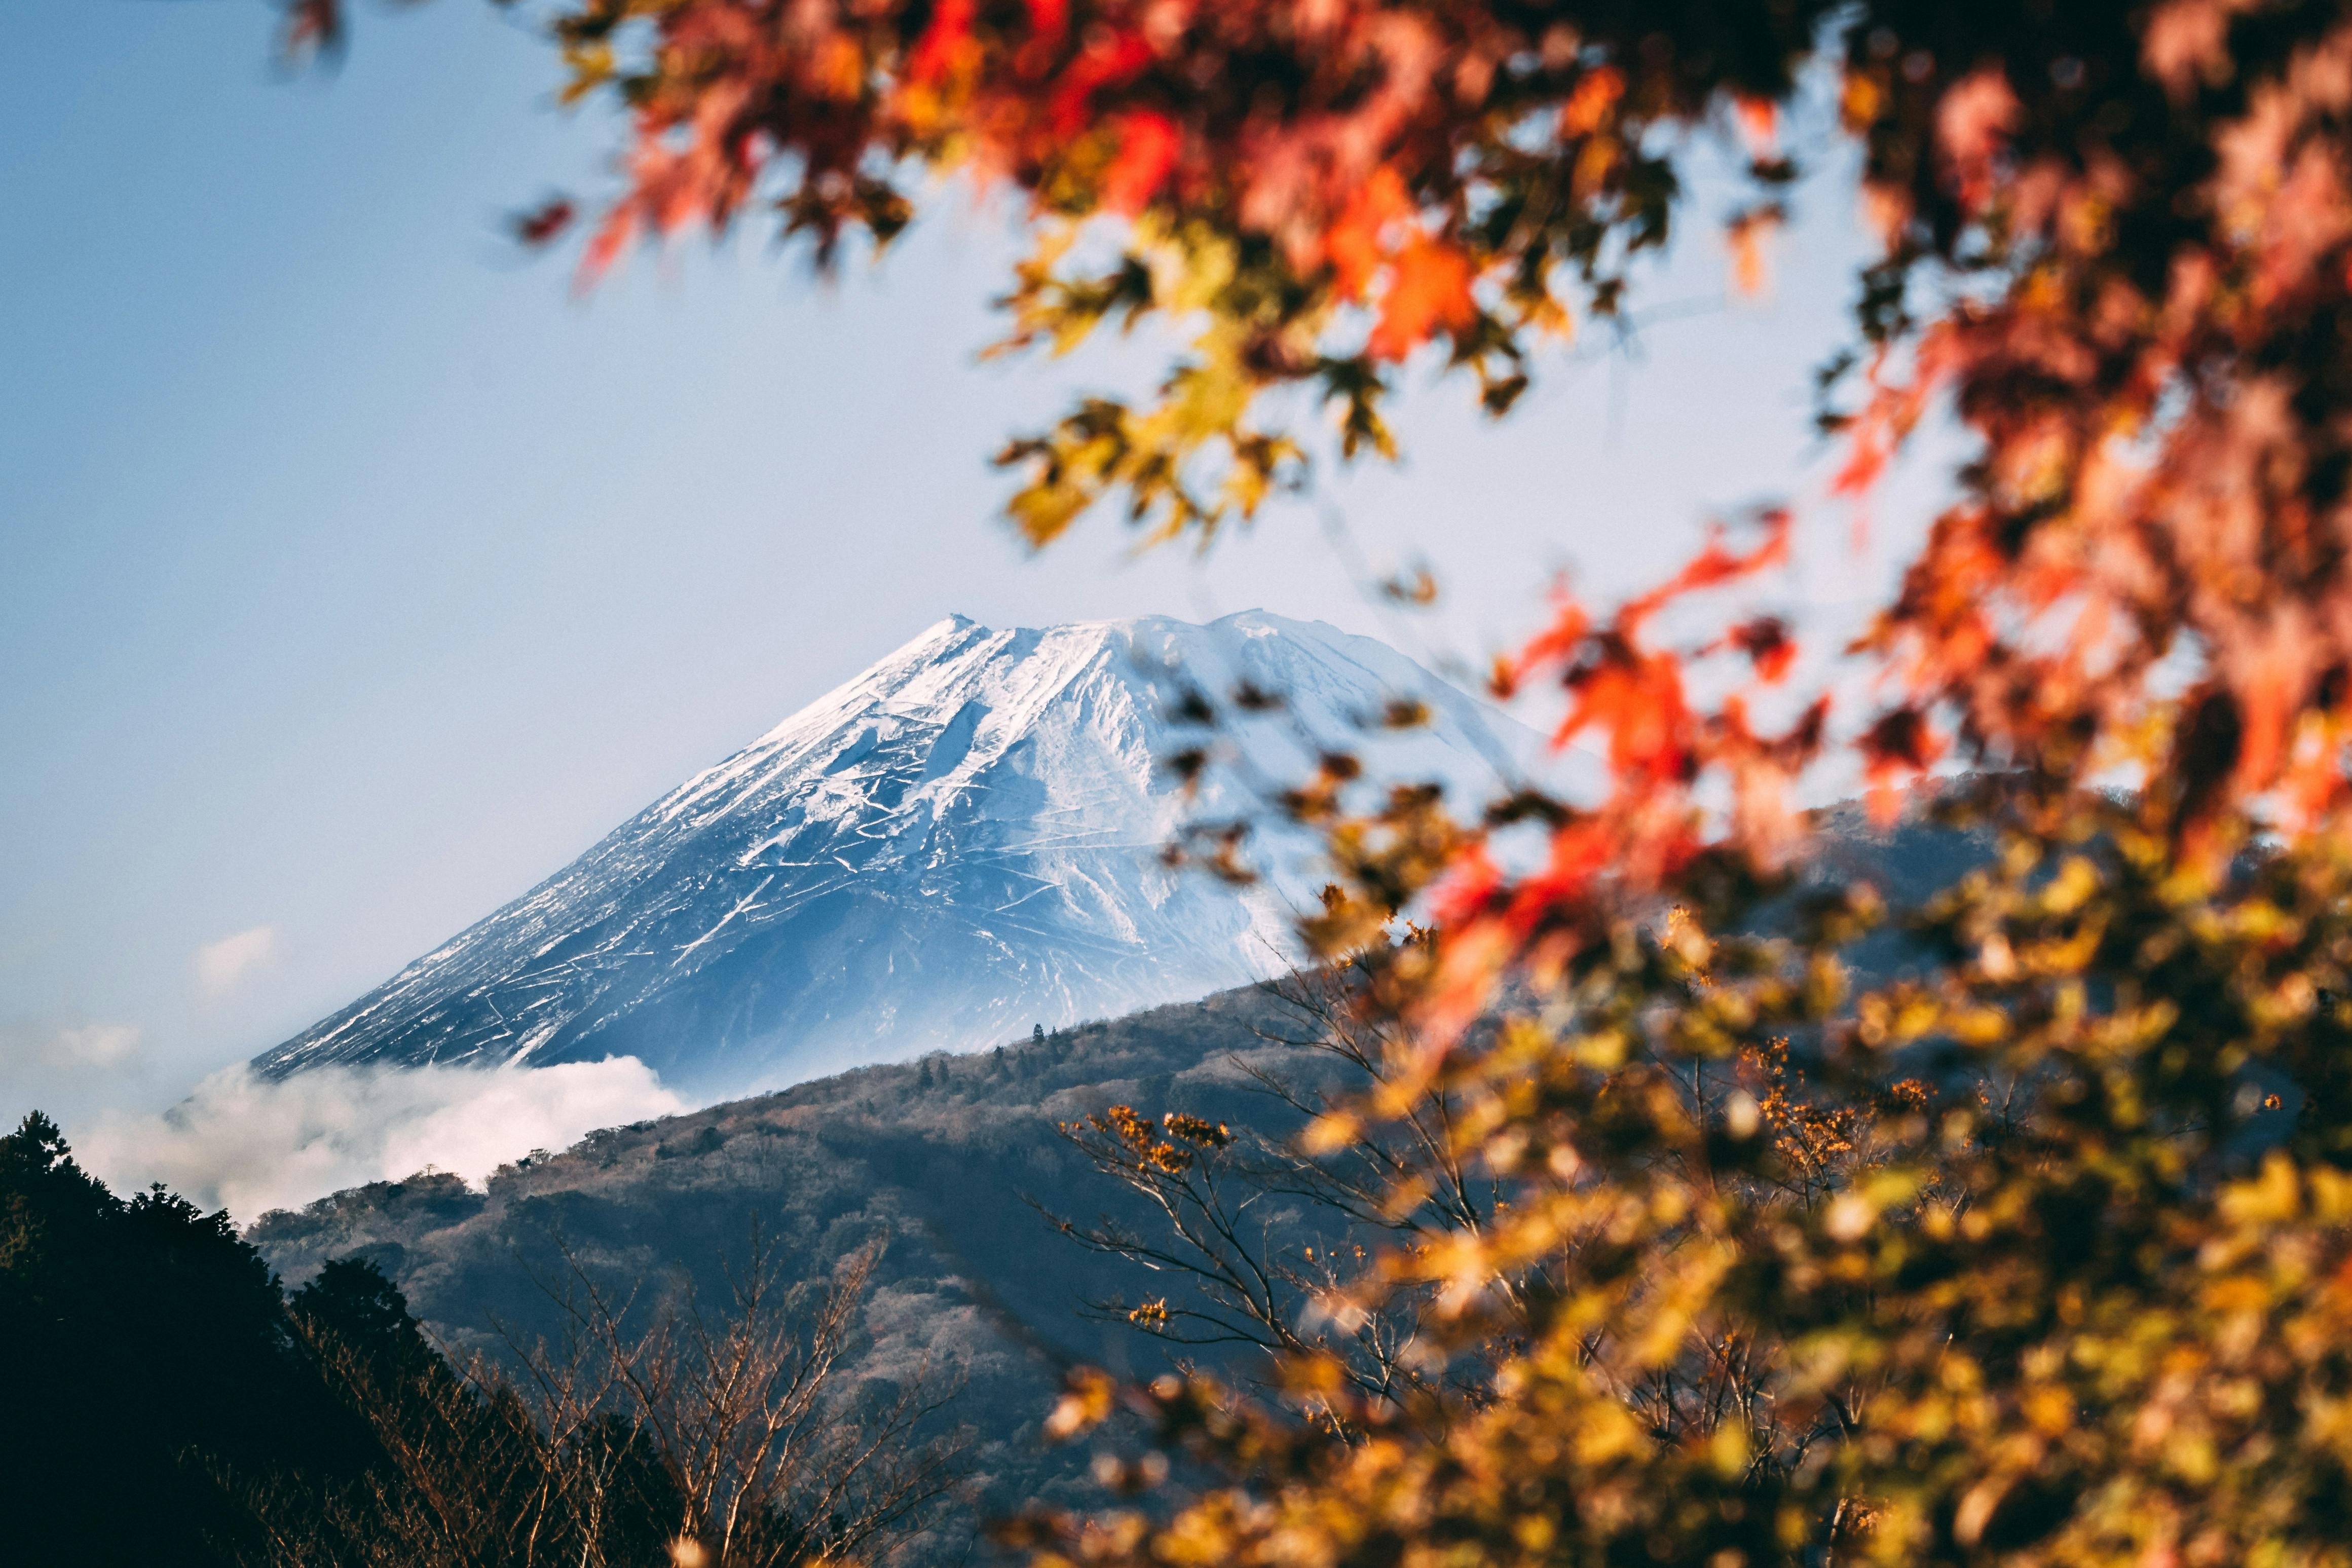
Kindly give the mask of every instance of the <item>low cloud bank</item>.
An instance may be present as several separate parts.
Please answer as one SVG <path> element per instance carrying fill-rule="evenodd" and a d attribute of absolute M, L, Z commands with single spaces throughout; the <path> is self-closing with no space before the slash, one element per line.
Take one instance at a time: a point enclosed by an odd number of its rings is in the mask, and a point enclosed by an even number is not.
<path fill-rule="evenodd" d="M 314 1068 L 273 1082 L 240 1065 L 212 1074 L 183 1102 L 155 1116 L 110 1113 L 74 1139 L 79 1158 L 121 1194 L 159 1181 L 206 1208 L 226 1207 L 241 1225 L 273 1208 L 294 1207 L 350 1185 L 411 1175 L 429 1166 L 478 1183 L 499 1166 L 538 1148 L 562 1148 L 596 1129 L 681 1111 L 690 1107 L 634 1057 L 541 1068 Z"/>
<path fill-rule="evenodd" d="M 194 966 L 199 987 L 206 996 L 219 996 L 230 990 L 249 974 L 272 963 L 279 952 L 278 934 L 275 927 L 265 923 L 203 945 L 197 952 Z"/>
<path fill-rule="evenodd" d="M 65 1069 L 102 1069 L 124 1067 L 137 1056 L 143 1032 L 135 1026 L 97 1023 L 59 1027 L 41 1043 L 38 1053 L 42 1065 Z"/>

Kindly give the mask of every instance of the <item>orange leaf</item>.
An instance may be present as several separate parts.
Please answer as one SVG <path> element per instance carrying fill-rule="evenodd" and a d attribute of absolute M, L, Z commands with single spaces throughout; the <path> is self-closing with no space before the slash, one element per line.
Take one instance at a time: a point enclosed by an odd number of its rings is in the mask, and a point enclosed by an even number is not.
<path fill-rule="evenodd" d="M 1113 211 L 1130 216 L 1141 211 L 1164 184 L 1181 146 L 1181 134 L 1172 121 L 1158 112 L 1145 111 L 1123 116 L 1121 149 L 1106 173 L 1102 184 L 1102 204 Z"/>
<path fill-rule="evenodd" d="M 1582 77 L 1561 112 L 1559 128 L 1568 138 L 1587 135 L 1601 125 L 1623 94 L 1625 83 L 1622 73 L 1612 67 L 1603 66 Z"/>
<path fill-rule="evenodd" d="M 1685 780 L 1694 760 L 1686 739 L 1690 711 L 1684 698 L 1677 662 L 1671 655 L 1643 656 L 1622 649 L 1593 668 L 1580 672 L 1575 684 L 1576 704 L 1559 735 L 1563 741 L 1594 723 L 1610 732 L 1610 766 L 1622 782 L 1643 784 Z"/>
<path fill-rule="evenodd" d="M 1741 96 L 1735 100 L 1736 117 L 1744 142 L 1752 159 L 1768 160 L 1777 153 L 1778 109 L 1771 100 L 1761 97 Z"/>
<path fill-rule="evenodd" d="M 1720 527 L 1714 531 L 1706 546 L 1677 575 L 1657 588 L 1627 603 L 1619 612 L 1619 625 L 1628 636 L 1659 608 L 1684 595 L 1738 579 L 1787 562 L 1792 520 L 1786 509 L 1774 509 L 1763 517 L 1768 537 L 1754 550 L 1743 555 L 1727 548 Z"/>
<path fill-rule="evenodd" d="M 1326 237 L 1325 250 L 1336 272 L 1339 296 L 1350 301 L 1361 299 L 1382 262 L 1381 234 L 1390 226 L 1410 216 L 1412 208 L 1402 181 L 1393 168 L 1383 164 L 1371 177 L 1357 188 Z"/>
<path fill-rule="evenodd" d="M 1124 85 L 1141 74 L 1157 58 L 1154 50 L 1141 34 L 1130 30 L 1090 44 L 1064 74 L 1049 106 L 1049 121 L 1057 135 L 1074 136 L 1085 130 L 1093 115 L 1093 98 L 1100 89 Z"/>
<path fill-rule="evenodd" d="M 1477 308 L 1470 291 L 1474 272 L 1468 257 L 1457 247 L 1444 241 L 1416 239 L 1397 258 L 1390 283 L 1381 300 L 1380 319 L 1367 345 L 1374 358 L 1400 360 L 1439 330 L 1463 331 L 1475 320 Z"/>
<path fill-rule="evenodd" d="M 1591 628 L 1591 616 L 1581 605 L 1569 595 L 1564 586 L 1555 591 L 1556 610 L 1553 624 L 1526 644 L 1513 660 L 1498 660 L 1496 686 L 1499 695 L 1508 696 L 1529 673 L 1549 664 L 1564 663 L 1577 653 Z"/>
<path fill-rule="evenodd" d="M 1552 834 L 1547 867 L 1521 879 L 1513 889 L 1503 921 L 1516 942 L 1523 942 L 1543 923 L 1589 896 L 1597 881 L 1620 863 L 1625 847 L 1619 825 L 1591 817 L 1580 817 L 1560 825 Z"/>
<path fill-rule="evenodd" d="M 635 204 L 625 202 L 612 209 L 584 248 L 575 286 L 584 290 L 603 279 L 637 232 L 638 216 Z"/>
<path fill-rule="evenodd" d="M 1443 929 L 1459 928 L 1480 913 L 1505 881 L 1503 874 L 1482 846 L 1475 843 L 1456 855 L 1431 893 L 1429 908 L 1432 919 Z"/>
<path fill-rule="evenodd" d="M 1731 255 L 1733 290 L 1743 298 L 1759 299 L 1766 293 L 1770 279 L 1766 247 L 1780 226 L 1781 216 L 1777 207 L 1766 206 L 1740 214 L 1727 226 L 1727 243 Z"/>

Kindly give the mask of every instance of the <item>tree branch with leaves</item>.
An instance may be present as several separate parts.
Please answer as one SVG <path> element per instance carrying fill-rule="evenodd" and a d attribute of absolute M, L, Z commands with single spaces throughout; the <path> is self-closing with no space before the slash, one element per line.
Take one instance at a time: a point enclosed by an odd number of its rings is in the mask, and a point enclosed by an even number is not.
<path fill-rule="evenodd" d="M 1820 518 L 1769 507 L 1651 590 L 1606 607 L 1565 594 L 1494 683 L 1565 694 L 1559 738 L 1599 742 L 1611 776 L 1588 798 L 1527 790 L 1485 808 L 1407 788 L 1368 808 L 1304 783 L 1293 808 L 1327 836 L 1337 891 L 1302 930 L 1320 955 L 1366 966 L 1358 1004 L 1384 1038 L 1378 1091 L 1318 1117 L 1310 1150 L 1344 1149 L 1442 1098 L 1445 1160 L 1512 1194 L 1490 1223 L 1396 1239 L 1360 1291 L 1370 1304 L 1428 1298 L 1432 1342 L 1479 1387 L 1373 1401 L 1323 1346 L 1280 1350 L 1269 1394 L 1177 1375 L 1124 1394 L 1081 1379 L 1053 1424 L 1075 1433 L 1126 1398 L 1211 1479 L 1165 1509 L 1024 1526 L 1040 1565 L 1465 1560 L 1496 1563 L 2342 1564 L 2352 1472 L 2352 1106 L 2346 1105 L 2352 885 L 2352 14 L 2290 0 L 1762 0 L 1519 5 L 1475 0 L 559 0 L 547 16 L 579 98 L 608 98 L 626 115 L 622 184 L 589 222 L 583 272 L 593 279 L 640 239 L 774 219 L 828 264 L 854 237 L 884 245 L 948 176 L 1010 193 L 1038 241 L 1008 292 L 1012 346 L 1074 347 L 1107 325 L 1166 324 L 1180 343 L 1154 395 L 1094 399 L 1005 447 L 1013 521 L 1038 544 L 1107 505 L 1158 537 L 1213 535 L 1307 477 L 1305 422 L 1328 416 L 1341 458 L 1394 449 L 1386 410 L 1415 354 L 1465 373 L 1501 416 L 1570 327 L 1621 316 L 1644 256 L 1674 238 L 1702 146 L 1736 148 L 1746 191 L 1728 226 L 1736 286 L 1812 168 L 1851 167 L 1874 243 L 1820 412 L 1843 458 L 1834 489 L 1861 502 L 1924 429 L 1949 431 L 1964 451 L 1894 591 L 1848 656 L 1862 681 L 1797 689 L 1799 626 L 1744 604 Z M 1930 769 L 1965 763 L 1980 779 L 1933 805 L 1997 842 L 1993 859 L 1902 921 L 1921 960 L 1906 974 L 1864 974 L 1856 945 L 1888 912 L 1859 880 L 1808 887 L 1802 792 L 1831 756 L 1858 762 L 1886 819 Z M 1098 1128 L 1103 1146 L 1204 1232 L 1203 1145 L 1142 1123 Z M 1545 849 L 1532 868 L 1494 852 L 1499 832 L 1533 827 Z M 334 37 L 332 0 L 301 0 L 298 40 Z M 1804 129 L 1810 83 L 1834 101 L 1833 126 Z"/>

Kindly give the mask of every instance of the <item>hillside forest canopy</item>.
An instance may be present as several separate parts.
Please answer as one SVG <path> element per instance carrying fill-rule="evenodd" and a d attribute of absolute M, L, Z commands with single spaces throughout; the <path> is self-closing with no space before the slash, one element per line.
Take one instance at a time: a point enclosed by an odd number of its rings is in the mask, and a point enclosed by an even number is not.
<path fill-rule="evenodd" d="M 1678 574 L 1612 607 L 1570 598 L 1496 671 L 1499 691 L 1549 684 L 1612 764 L 1601 795 L 1460 802 L 1406 788 L 1367 815 L 1343 808 L 1344 757 L 1282 802 L 1326 832 L 1337 879 L 1308 939 L 1361 971 L 1353 1006 L 1382 1055 L 1377 1086 L 1308 1126 L 1304 1153 L 1413 1142 L 1381 1211 L 1446 1215 L 1333 1265 L 1316 1303 L 1328 1337 L 1404 1318 L 1410 1336 L 1367 1359 L 1311 1341 L 1278 1345 L 1265 1387 L 1196 1369 L 1135 1386 L 1077 1373 L 1051 1424 L 1074 1435 L 1123 1409 L 1153 1435 L 1118 1479 L 1133 1506 L 1028 1516 L 1006 1532 L 1042 1568 L 1185 1563 L 2313 1564 L 2352 1562 L 2352 865 L 2346 743 L 2352 715 L 2352 11 L 2272 0 L 1678 0 L 1546 5 L 1441 0 L 556 0 L 542 15 L 575 100 L 617 106 L 621 182 L 518 219 L 531 244 L 577 230 L 590 281 L 641 240 L 772 225 L 830 266 L 850 244 L 884 246 L 952 175 L 1015 194 L 1036 242 L 1010 281 L 1008 347 L 1071 350 L 1104 327 L 1164 322 L 1181 342 L 1152 396 L 1091 399 L 1004 446 L 1012 521 L 1041 546 L 1098 510 L 1166 540 L 1220 534 L 1312 475 L 1307 421 L 1333 420 L 1342 462 L 1395 451 L 1387 411 L 1405 366 L 1439 362 L 1501 420 L 1561 341 L 1633 310 L 1643 260 L 1686 226 L 1693 160 L 1732 148 L 1748 193 L 1728 226 L 1737 282 L 1752 275 L 1800 170 L 1852 167 L 1875 239 L 1845 343 L 1823 345 L 1821 416 L 1857 501 L 1923 429 L 1952 430 L 1963 453 L 1897 586 L 1853 647 L 1864 707 L 1790 689 L 1797 627 L 1740 607 L 1785 562 L 1794 531 L 1849 523 L 1779 509 L 1710 541 Z M 1931 811 L 1997 840 L 1993 858 L 1919 907 L 1893 913 L 1865 879 L 1809 879 L 1798 788 L 1834 756 L 1858 757 L 1884 809 Z M 1197 1171 L 1221 1133 L 1143 1107 L 1092 1129 L 1101 1163 L 1148 1184 Z M 299 53 L 343 41 L 337 0 L 289 0 L 285 43 Z M 1896 918 L 1916 962 L 1866 973 L 1853 954 Z M 1543 836 L 1532 869 L 1488 852 L 1506 830 Z M 1831 128 L 1793 112 L 1809 92 L 1835 103 Z"/>

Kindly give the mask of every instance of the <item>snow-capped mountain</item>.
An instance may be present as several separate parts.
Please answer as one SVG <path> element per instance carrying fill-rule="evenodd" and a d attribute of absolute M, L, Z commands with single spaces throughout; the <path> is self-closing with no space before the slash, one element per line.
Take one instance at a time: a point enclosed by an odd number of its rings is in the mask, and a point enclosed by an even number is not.
<path fill-rule="evenodd" d="M 406 968 L 383 986 L 257 1060 L 273 1077 L 320 1064 L 551 1063 L 635 1055 L 678 1088 L 711 1094 L 776 1086 L 855 1063 L 992 1044 L 1026 1031 L 1192 997 L 1277 970 L 1293 951 L 1292 916 L 1322 885 L 1308 836 L 1282 825 L 1270 793 L 1306 776 L 1319 751 L 1350 750 L 1368 763 L 1362 788 L 1433 778 L 1480 798 L 1532 754 L 1528 733 L 1380 643 L 1257 611 L 1197 626 L 1159 617 L 1000 632 L 952 616 L 648 807 L 546 882 Z M 1244 852 L 1265 875 L 1247 889 L 1164 864 L 1162 851 L 1186 822 L 1256 822 Z M 1430 721 L 1409 730 L 1382 730 L 1380 716 L 1398 699 L 1420 700 Z M 1189 794 L 1167 761 L 1205 746 L 1213 761 Z"/>

